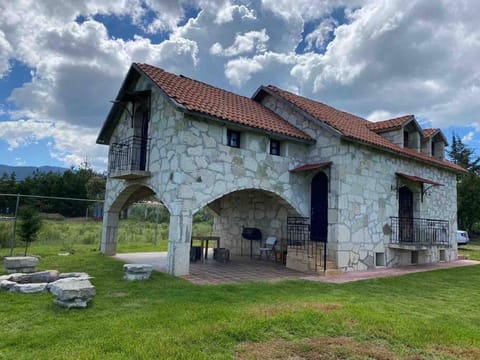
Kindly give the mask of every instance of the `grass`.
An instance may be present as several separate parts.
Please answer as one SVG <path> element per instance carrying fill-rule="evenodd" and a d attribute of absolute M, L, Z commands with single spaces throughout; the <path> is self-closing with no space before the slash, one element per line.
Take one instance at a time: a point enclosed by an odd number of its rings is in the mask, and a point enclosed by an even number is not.
<path fill-rule="evenodd" d="M 200 286 L 160 273 L 153 273 L 151 279 L 145 282 L 126 282 L 122 280 L 122 263 L 101 255 L 88 243 L 69 256 L 59 256 L 56 246 L 38 244 L 31 252 L 42 255 L 41 268 L 65 271 L 85 271 L 92 275 L 97 295 L 87 310 L 66 310 L 56 307 L 50 294 L 23 295 L 0 292 L 0 359 L 228 359 L 232 358 L 245 359 L 394 359 L 467 359 L 480 357 L 480 293 L 477 288 L 480 281 L 480 266 L 444 270 L 344 284 L 326 284 L 303 281 L 288 281 L 277 283 L 249 283 L 213 286 Z"/>
<path fill-rule="evenodd" d="M 480 260 L 480 237 L 472 237 L 470 242 L 466 245 L 459 245 L 458 250 L 459 248 L 459 255 L 462 255 L 468 257 L 469 259 L 476 260 Z"/>
<path fill-rule="evenodd" d="M 43 225 L 38 235 L 38 240 L 32 242 L 28 252 L 33 253 L 38 252 L 38 248 L 43 248 L 48 247 L 49 251 L 66 252 L 74 252 L 80 250 L 97 250 L 100 241 L 102 228 L 102 223 L 97 221 L 86 221 L 82 219 L 72 220 L 47 220 L 43 220 Z M 167 251 L 168 224 L 164 223 L 158 224 L 157 230 L 154 222 L 130 220 L 121 220 L 119 224 L 118 237 L 119 235 L 117 252 Z M 13 222 L 0 222 L 0 255 L 5 256 L 9 254 L 9 248 L 12 235 L 13 226 Z M 193 235 L 211 235 L 211 225 L 207 223 L 193 223 Z M 15 255 L 23 255 L 22 242 L 17 238 L 17 247 L 15 250 Z"/>

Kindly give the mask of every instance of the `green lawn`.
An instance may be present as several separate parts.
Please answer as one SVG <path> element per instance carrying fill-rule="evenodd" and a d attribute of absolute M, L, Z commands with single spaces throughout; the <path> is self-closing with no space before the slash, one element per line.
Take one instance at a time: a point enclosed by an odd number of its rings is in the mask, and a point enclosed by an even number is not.
<path fill-rule="evenodd" d="M 148 282 L 124 282 L 122 263 L 99 254 L 95 246 L 87 244 L 78 247 L 72 256 L 59 256 L 57 247 L 38 245 L 32 246 L 32 253 L 42 254 L 41 269 L 57 269 L 61 271 L 85 271 L 92 275 L 97 295 L 87 310 L 67 310 L 56 307 L 50 294 L 23 295 L 0 292 L 0 359 L 227 359 L 236 357 L 242 359 L 392 359 L 396 358 L 419 359 L 480 359 L 480 266 L 437 271 L 345 284 L 326 284 L 303 281 L 288 281 L 277 283 L 251 283 L 215 286 L 200 286 L 160 273 L 154 273 Z"/>

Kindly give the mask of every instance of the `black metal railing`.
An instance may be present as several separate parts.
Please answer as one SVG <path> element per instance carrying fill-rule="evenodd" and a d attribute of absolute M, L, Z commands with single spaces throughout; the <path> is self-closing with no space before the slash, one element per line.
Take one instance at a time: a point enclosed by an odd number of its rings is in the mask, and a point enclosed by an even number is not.
<path fill-rule="evenodd" d="M 116 143 L 111 143 L 109 150 L 109 175 L 117 172 L 140 171 L 148 171 L 150 148 L 150 138 L 138 136 L 133 136 Z"/>
<path fill-rule="evenodd" d="M 311 235 L 310 218 L 306 217 L 287 217 L 287 243 L 290 250 L 296 251 L 297 255 L 301 251 L 305 252 L 308 258 L 312 258 L 315 264 L 315 271 L 318 271 L 319 268 L 326 272 L 327 242 L 327 238 L 322 241 L 315 241 L 311 240 Z"/>
<path fill-rule="evenodd" d="M 401 217 L 391 217 L 391 243 L 401 244 L 422 245 L 449 245 L 449 222 L 445 220 Z"/>

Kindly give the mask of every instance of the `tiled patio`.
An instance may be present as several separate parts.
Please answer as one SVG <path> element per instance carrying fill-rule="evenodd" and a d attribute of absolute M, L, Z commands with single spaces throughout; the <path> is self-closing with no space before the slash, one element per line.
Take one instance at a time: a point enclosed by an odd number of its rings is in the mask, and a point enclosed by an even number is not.
<path fill-rule="evenodd" d="M 203 285 L 214 284 L 221 284 L 252 281 L 265 281 L 269 282 L 287 280 L 306 280 L 330 283 L 343 283 L 368 279 L 402 275 L 411 273 L 475 265 L 480 265 L 480 262 L 471 260 L 458 260 L 453 262 L 410 266 L 398 268 L 386 268 L 324 276 L 308 274 L 289 269 L 282 265 L 271 261 L 252 259 L 248 257 L 234 257 L 227 263 L 220 263 L 213 260 L 209 254 L 209 259 L 203 263 L 199 261 L 190 264 L 190 274 L 182 277 L 194 283 Z M 167 252 L 149 252 L 147 253 L 132 253 L 116 254 L 115 258 L 127 263 L 151 263 L 156 271 L 166 272 L 167 266 Z"/>

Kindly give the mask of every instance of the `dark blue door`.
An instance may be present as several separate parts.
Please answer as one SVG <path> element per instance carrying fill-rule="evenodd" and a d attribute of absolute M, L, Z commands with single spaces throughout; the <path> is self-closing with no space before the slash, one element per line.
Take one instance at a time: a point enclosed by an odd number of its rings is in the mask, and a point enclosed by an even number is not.
<path fill-rule="evenodd" d="M 323 172 L 319 172 L 312 180 L 311 189 L 311 240 L 319 242 L 327 242 L 328 230 L 328 178 Z"/>

